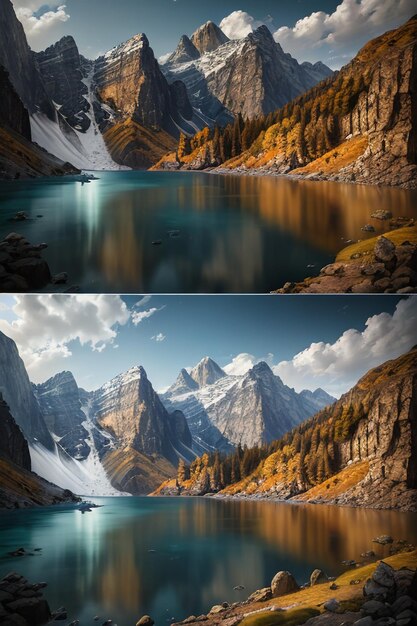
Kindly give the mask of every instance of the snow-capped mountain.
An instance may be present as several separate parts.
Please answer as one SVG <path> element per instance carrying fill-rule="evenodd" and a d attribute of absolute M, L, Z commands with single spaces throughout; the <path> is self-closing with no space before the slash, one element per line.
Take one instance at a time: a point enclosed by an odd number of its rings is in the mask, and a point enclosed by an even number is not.
<path fill-rule="evenodd" d="M 226 117 L 240 113 L 245 117 L 250 118 L 276 110 L 323 79 L 331 75 L 332 71 L 322 63 L 298 63 L 291 55 L 284 53 L 280 45 L 274 41 L 272 34 L 266 26 L 262 26 L 242 39 L 230 41 L 215 24 L 209 22 L 198 29 L 189 40 L 185 34 L 181 39 L 176 50 L 162 65 L 162 69 L 169 81 L 180 80 L 185 83 L 192 106 L 219 123 L 223 123 Z"/>
<path fill-rule="evenodd" d="M 333 403 L 336 400 L 320 389 L 314 392 L 304 391 L 299 394 L 287 386 L 275 375 L 266 363 L 259 363 L 243 376 L 229 376 L 213 361 L 206 357 L 192 370 L 190 378 L 195 381 L 198 377 L 199 389 L 192 389 L 189 385 L 179 384 L 184 378 L 183 372 L 162 397 L 168 410 L 180 409 L 186 417 L 193 439 L 193 448 L 198 454 L 216 449 L 229 450 L 238 444 L 250 446 L 263 443 L 268 443 L 281 436 L 325 406 Z"/>

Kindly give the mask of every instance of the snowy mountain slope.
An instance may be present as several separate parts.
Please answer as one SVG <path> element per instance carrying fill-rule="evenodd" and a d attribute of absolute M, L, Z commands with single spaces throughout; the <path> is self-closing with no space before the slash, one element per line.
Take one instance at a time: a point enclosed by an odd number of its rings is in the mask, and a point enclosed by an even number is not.
<path fill-rule="evenodd" d="M 64 489 L 68 489 L 78 495 L 89 496 L 123 495 L 112 486 L 101 463 L 92 449 L 88 458 L 84 461 L 79 461 L 69 456 L 57 443 L 53 451 L 46 449 L 42 444 L 34 443 L 29 446 L 33 472 Z"/>
<path fill-rule="evenodd" d="M 285 53 L 279 44 L 275 42 L 267 26 L 262 26 L 242 39 L 230 40 L 214 37 L 213 44 L 199 48 L 200 56 L 195 58 L 195 33 L 191 39 L 182 37 L 176 51 L 160 66 L 169 81 L 180 80 L 185 83 L 192 106 L 220 124 L 227 122 L 234 115 L 240 113 L 245 117 L 250 118 L 276 110 L 332 73 L 330 69 L 323 64 L 299 63 L 290 55 Z M 197 31 L 199 40 L 207 24 Z M 211 41 L 210 37 L 206 35 L 207 40 Z"/>
<path fill-rule="evenodd" d="M 200 378 L 202 383 L 198 389 L 188 389 L 176 383 L 161 397 L 168 410 L 179 409 L 185 414 L 193 439 L 193 449 L 197 454 L 218 449 L 227 451 L 239 444 L 251 446 L 270 442 L 278 438 L 334 400 L 323 391 L 297 393 L 283 383 L 279 377 L 275 376 L 266 363 L 259 363 L 243 376 L 228 376 L 210 359 L 205 358 L 192 371 L 200 371 L 205 366 L 224 373 L 215 380 L 209 378 L 203 373 Z"/>

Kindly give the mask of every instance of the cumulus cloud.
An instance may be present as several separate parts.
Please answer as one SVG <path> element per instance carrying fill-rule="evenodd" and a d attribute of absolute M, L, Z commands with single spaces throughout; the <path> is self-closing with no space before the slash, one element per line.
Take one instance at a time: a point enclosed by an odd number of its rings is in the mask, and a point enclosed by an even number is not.
<path fill-rule="evenodd" d="M 253 355 L 248 353 L 240 353 L 234 357 L 230 363 L 226 365 L 223 369 L 227 374 L 232 375 L 240 376 L 245 374 L 256 364 L 262 361 L 267 362 L 271 366 L 273 365 L 273 361 L 274 355 L 271 353 L 265 356 L 266 357 L 257 358 Z"/>
<path fill-rule="evenodd" d="M 15 302 L 12 308 L 15 319 L 11 321 L 0 319 L 0 330 L 15 341 L 32 379 L 37 382 L 56 372 L 59 361 L 71 356 L 71 342 L 78 340 L 81 345 L 88 346 L 95 351 L 101 352 L 117 338 L 118 326 L 127 323 L 130 318 L 130 310 L 119 296 L 103 295 L 74 295 L 70 298 L 55 295 L 43 295 L 15 296 Z"/>
<path fill-rule="evenodd" d="M 274 39 L 281 44 L 285 51 L 302 60 L 316 60 L 320 58 L 325 62 L 332 63 L 336 67 L 340 66 L 347 58 L 351 58 L 365 42 L 387 30 L 397 26 L 411 17 L 415 12 L 415 0 L 342 0 L 333 13 L 327 13 L 323 11 L 314 12 L 297 21 L 294 27 L 284 26 L 278 28 L 274 34 Z"/>
<path fill-rule="evenodd" d="M 231 39 L 239 39 L 246 36 L 260 26 L 264 24 L 264 22 L 256 20 L 255 18 L 246 12 L 241 10 L 236 10 L 222 20 L 220 26 L 221 30 Z"/>
<path fill-rule="evenodd" d="M 396 358 L 417 344 L 417 297 L 410 297 L 399 302 L 393 315 L 382 313 L 369 318 L 366 322 L 364 330 L 348 329 L 333 343 L 317 342 L 297 354 L 290 360 L 277 363 L 272 353 L 260 358 L 248 353 L 239 353 L 223 369 L 227 374 L 241 376 L 248 372 L 253 366 L 261 361 L 267 362 L 273 370 L 289 387 L 293 387 L 299 392 L 305 388 L 313 391 L 319 387 L 323 388 L 329 393 L 337 397 L 349 390 L 368 370 L 390 359 Z"/>
<path fill-rule="evenodd" d="M 163 333 L 159 333 L 151 337 L 151 339 L 159 343 L 159 342 L 163 342 L 166 338 L 166 337 Z"/>
<path fill-rule="evenodd" d="M 21 22 L 23 26 L 30 45 L 35 49 L 40 49 L 52 43 L 59 34 L 61 25 L 68 21 L 70 17 L 65 4 L 54 2 L 45 2 L 41 0 L 13 0 L 14 7 L 18 18 Z"/>
<path fill-rule="evenodd" d="M 313 390 L 321 386 L 334 395 L 340 395 L 352 387 L 365 372 L 385 361 L 399 356 L 417 343 L 417 298 L 411 297 L 399 302 L 393 315 L 382 313 L 369 318 L 363 331 L 352 329 L 347 330 L 333 343 L 313 343 L 307 348 L 294 356 L 292 360 L 279 362 L 273 369 L 274 373 L 280 376 L 285 383 L 299 391 L 305 388 Z"/>

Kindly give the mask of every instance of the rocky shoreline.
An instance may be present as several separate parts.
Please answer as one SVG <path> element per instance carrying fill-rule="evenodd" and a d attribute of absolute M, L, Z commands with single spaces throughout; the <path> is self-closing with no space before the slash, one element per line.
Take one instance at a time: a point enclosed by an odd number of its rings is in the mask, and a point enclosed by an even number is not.
<path fill-rule="evenodd" d="M 34 244 L 30 243 L 24 236 L 16 232 L 11 232 L 4 239 L 0 241 L 0 292 L 19 293 L 41 289 L 51 284 L 54 288 L 64 285 L 68 282 L 68 274 L 65 272 L 53 275 L 46 260 L 42 256 L 43 250 L 47 248 L 47 243 Z"/>
<path fill-rule="evenodd" d="M 372 540 L 382 545 L 391 544 L 390 555 L 381 561 L 375 561 L 375 554 L 372 549 L 360 555 L 361 562 L 343 561 L 346 571 L 337 578 L 329 577 L 320 569 L 314 569 L 306 583 L 300 585 L 289 571 L 280 571 L 275 574 L 269 586 L 256 590 L 244 601 L 214 605 L 207 613 L 198 616 L 192 615 L 181 621 L 172 623 L 172 626 L 181 626 L 204 623 L 208 626 L 236 626 L 241 623 L 245 626 L 298 626 L 304 624 L 311 626 L 413 626 L 417 625 L 417 552 L 414 546 L 403 540 L 394 541 L 389 535 L 383 535 Z M 39 626 L 49 623 L 64 622 L 69 626 L 78 626 L 81 622 L 63 606 L 52 611 L 44 594 L 47 582 L 31 583 L 19 573 L 10 572 L 0 580 L 0 626 Z M 136 626 L 153 626 L 155 621 L 148 615 L 144 615 L 136 622 Z M 112 619 L 97 615 L 90 618 L 96 623 L 107 626 L 113 623 Z M 243 585 L 236 585 L 233 590 L 243 590 Z"/>
<path fill-rule="evenodd" d="M 281 288 L 272 293 L 278 294 L 319 293 L 386 293 L 409 294 L 417 292 L 417 244 L 406 240 L 397 246 L 390 238 L 389 234 L 378 237 L 372 249 L 361 252 L 352 251 L 349 259 L 341 261 L 337 260 L 321 269 L 318 276 L 305 279 L 299 283 L 288 282 Z"/>
<path fill-rule="evenodd" d="M 279 571 L 272 580 L 270 586 L 255 591 L 244 601 L 230 604 L 226 602 L 212 607 L 208 613 L 198 616 L 191 616 L 172 626 L 181 626 L 204 623 L 208 626 L 236 626 L 241 623 L 247 626 L 278 624 L 307 624 L 311 626 L 338 626 L 352 624 L 359 626 L 414 626 L 417 622 L 417 553 L 413 551 L 407 555 L 395 555 L 377 563 L 362 565 L 347 561 L 348 571 L 337 578 L 328 578 L 322 570 L 316 568 L 311 574 L 309 582 L 300 587 L 291 572 Z M 374 553 L 370 551 L 362 556 L 366 559 Z"/>

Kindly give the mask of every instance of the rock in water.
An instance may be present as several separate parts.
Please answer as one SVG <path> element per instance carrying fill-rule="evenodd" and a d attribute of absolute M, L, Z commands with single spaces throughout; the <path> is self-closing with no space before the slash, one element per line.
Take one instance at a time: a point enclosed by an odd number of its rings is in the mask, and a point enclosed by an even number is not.
<path fill-rule="evenodd" d="M 278 597 L 298 590 L 299 586 L 295 579 L 291 573 L 287 571 L 279 571 L 274 577 L 271 583 L 271 588 L 273 597 Z"/>
<path fill-rule="evenodd" d="M 136 624 L 136 626 L 154 626 L 154 622 L 150 616 L 149 615 L 145 615 L 141 617 Z"/>

